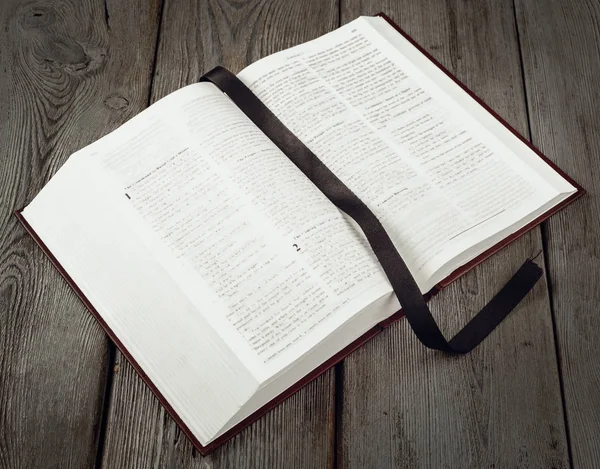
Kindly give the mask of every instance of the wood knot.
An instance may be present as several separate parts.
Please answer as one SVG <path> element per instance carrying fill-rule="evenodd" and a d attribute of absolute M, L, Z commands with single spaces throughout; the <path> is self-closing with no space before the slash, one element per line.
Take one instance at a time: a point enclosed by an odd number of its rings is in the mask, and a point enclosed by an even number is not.
<path fill-rule="evenodd" d="M 89 48 L 82 44 L 73 38 L 54 35 L 45 40 L 37 53 L 48 63 L 72 75 L 84 75 L 89 74 L 102 67 L 106 60 L 107 52 L 101 48 Z"/>
<path fill-rule="evenodd" d="M 111 95 L 104 100 L 104 104 L 109 108 L 115 110 L 120 110 L 124 109 L 128 107 L 130 103 L 128 99 L 119 95 L 115 94 Z"/>
<path fill-rule="evenodd" d="M 56 21 L 56 13 L 52 8 L 46 5 L 34 5 L 24 10 L 20 19 L 20 25 L 25 29 L 42 29 L 48 27 Z"/>

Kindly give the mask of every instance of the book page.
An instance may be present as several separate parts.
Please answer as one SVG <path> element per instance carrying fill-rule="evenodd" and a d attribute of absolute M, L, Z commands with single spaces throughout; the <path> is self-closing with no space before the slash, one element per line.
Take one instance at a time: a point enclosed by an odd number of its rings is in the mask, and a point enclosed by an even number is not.
<path fill-rule="evenodd" d="M 431 81 L 418 74 L 412 64 L 365 20 L 361 18 L 321 38 L 262 59 L 241 72 L 238 77 L 343 181 L 374 211 L 388 232 L 424 293 L 450 272 L 441 270 L 449 261 L 555 199 L 560 193 L 555 187 L 525 164 L 487 130 L 476 122 Z"/>
<path fill-rule="evenodd" d="M 125 213 L 137 235 L 154 249 L 155 255 L 181 288 L 260 380 L 265 379 L 297 358 L 359 310 L 390 291 L 380 268 L 362 237 L 325 197 L 237 107 L 212 84 L 200 83 L 181 90 L 162 103 L 150 119 L 128 123 L 127 133 L 121 129 L 86 149 L 109 187 L 120 194 L 119 209 Z"/>
<path fill-rule="evenodd" d="M 83 153 L 72 156 L 23 212 L 23 216 L 99 315 L 103 324 L 113 333 L 118 345 L 141 367 L 143 373 L 199 440 L 205 445 L 255 392 L 260 384 L 243 362 L 180 289 L 177 283 L 155 257 L 156 247 L 142 242 L 131 229 L 128 213 L 116 209 L 123 192 L 112 191 L 88 155 Z M 87 315 L 80 320 L 88 323 Z"/>
<path fill-rule="evenodd" d="M 208 444 L 247 403 L 260 386 L 288 367 L 364 309 L 385 297 L 390 303 L 391 289 L 362 237 L 320 192 L 231 101 L 211 84 L 199 83 L 173 93 L 105 137 L 74 154 L 22 213 L 118 339 L 201 443 Z M 370 325 L 382 320 L 392 312 L 379 308 L 370 316 L 361 315 Z M 314 356 L 309 366 L 315 367 L 329 357 Z"/>

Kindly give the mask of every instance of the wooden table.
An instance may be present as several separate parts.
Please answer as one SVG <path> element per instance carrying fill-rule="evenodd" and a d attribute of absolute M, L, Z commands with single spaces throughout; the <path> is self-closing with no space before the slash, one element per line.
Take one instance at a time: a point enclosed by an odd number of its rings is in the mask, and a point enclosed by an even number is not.
<path fill-rule="evenodd" d="M 317 0 L 75 0 L 22 1 L 1 0 L 0 15 L 0 468 L 294 468 L 600 468 L 600 316 L 597 309 L 600 302 L 600 3 L 595 0 L 402 0 L 398 1 L 340 0 L 336 2 Z M 383 10 L 508 121 L 587 189 L 588 195 L 494 257 L 435 298 L 430 304 L 447 332 L 454 331 L 484 304 L 526 257 L 536 255 L 545 268 L 545 278 L 493 335 L 467 357 L 450 357 L 423 349 L 403 321 L 393 326 L 208 457 L 200 457 L 12 215 L 12 211 L 28 202 L 72 152 L 104 135 L 167 93 L 194 81 L 218 63 L 236 71 L 259 57 L 324 34 L 361 14 L 373 14 Z"/>

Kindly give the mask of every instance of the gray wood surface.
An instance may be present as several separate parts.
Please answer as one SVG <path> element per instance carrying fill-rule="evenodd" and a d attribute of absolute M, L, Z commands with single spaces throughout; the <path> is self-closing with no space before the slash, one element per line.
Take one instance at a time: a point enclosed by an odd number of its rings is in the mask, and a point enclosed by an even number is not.
<path fill-rule="evenodd" d="M 599 341 L 600 222 L 600 130 L 598 113 L 600 64 L 600 5 L 597 1 L 539 0 L 338 0 L 163 0 L 49 0 L 43 1 L 1 0 L 0 5 L 0 469 L 43 468 L 186 468 L 307 467 L 503 468 L 591 468 L 600 465 L 600 353 L 593 348 Z M 536 261 L 547 264 L 547 276 L 501 326 L 471 355 L 451 358 L 422 348 L 404 321 L 389 328 L 337 367 L 319 378 L 208 457 L 200 457 L 131 367 L 106 339 L 102 331 L 11 214 L 29 201 L 72 152 L 104 135 L 164 95 L 193 81 L 219 63 L 234 71 L 267 54 L 314 38 L 361 14 L 385 12 L 520 131 L 547 154 L 587 189 L 588 195 L 500 253 L 435 298 L 430 305 L 448 335 L 459 329 L 527 257 L 543 252 Z"/>
<path fill-rule="evenodd" d="M 153 39 L 157 31 L 156 2 L 129 2 L 127 7 L 111 4 L 107 15 L 103 1 L 49 1 L 42 3 L 3 0 L 0 4 L 0 468 L 71 468 L 94 467 L 97 455 L 106 382 L 109 345 L 103 332 L 16 220 L 12 213 L 30 200 L 72 152 L 95 140 L 141 110 L 146 105 L 153 51 Z"/>
<path fill-rule="evenodd" d="M 516 1 L 518 24 L 522 45 L 532 138 L 534 143 L 587 190 L 586 196 L 575 204 L 551 218 L 546 225 L 545 234 L 559 357 L 564 386 L 564 395 L 574 468 L 600 467 L 600 322 L 600 171 L 600 116 L 598 111 L 600 76 L 600 4 L 596 1 L 583 0 L 572 5 L 559 1 Z"/>
<path fill-rule="evenodd" d="M 450 357 L 427 350 L 418 342 L 405 320 L 391 327 L 345 361 L 343 371 L 343 401 L 338 442 L 340 467 L 417 468 L 565 468 L 569 465 L 548 295 L 545 281 L 541 282 L 489 338 L 468 356 Z M 342 20 L 347 22 L 363 12 L 384 11 L 469 87 L 521 132 L 527 135 L 527 119 L 512 1 L 447 1 L 391 2 L 348 1 L 343 3 Z M 431 301 L 432 310 L 449 337 L 489 300 L 525 259 L 543 250 L 540 230 L 536 229 L 451 286 Z"/>
<path fill-rule="evenodd" d="M 119 357 L 118 372 L 114 374 L 102 468 L 191 467 L 268 467 L 324 468 L 331 464 L 333 456 L 334 374 L 331 370 L 205 459 L 199 456 L 129 365 Z M 316 0 L 296 2 L 251 1 L 242 5 L 223 1 L 202 2 L 165 0 L 152 97 L 153 101 L 185 85 L 196 82 L 202 74 L 220 63 L 236 73 L 246 65 L 270 53 L 322 35 L 338 25 L 338 14 L 335 4 Z"/>

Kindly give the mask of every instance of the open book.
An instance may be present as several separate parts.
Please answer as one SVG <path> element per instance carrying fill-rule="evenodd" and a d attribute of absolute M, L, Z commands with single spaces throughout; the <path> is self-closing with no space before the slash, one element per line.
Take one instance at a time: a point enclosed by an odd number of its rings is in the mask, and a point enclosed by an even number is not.
<path fill-rule="evenodd" d="M 344 213 L 337 209 L 264 133 L 214 84 L 202 81 L 168 95 L 108 135 L 72 155 L 19 217 L 202 453 L 217 446 L 270 407 L 377 331 L 374 327 L 400 311 L 400 304 L 361 230 Z M 388 233 L 424 295 L 433 291 L 582 193 L 577 185 L 529 146 L 383 17 L 362 17 L 322 37 L 262 59 L 240 72 L 238 78 L 330 169 L 373 211 Z"/>

